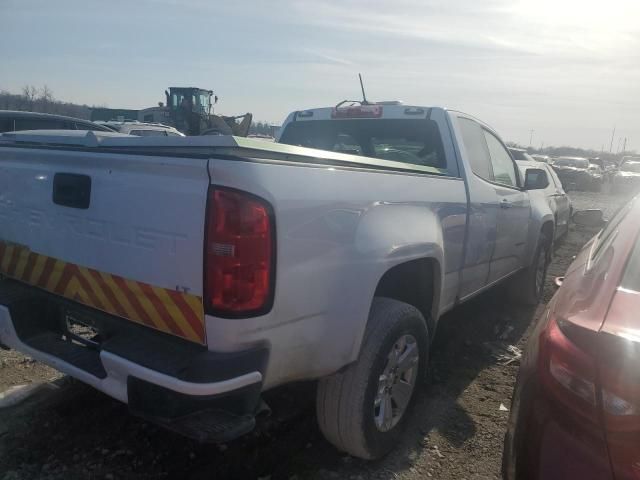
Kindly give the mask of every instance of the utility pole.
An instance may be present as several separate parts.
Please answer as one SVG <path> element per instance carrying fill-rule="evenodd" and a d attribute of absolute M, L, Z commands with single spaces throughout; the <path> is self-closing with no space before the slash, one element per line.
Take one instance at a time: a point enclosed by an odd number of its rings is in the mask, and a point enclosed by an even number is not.
<path fill-rule="evenodd" d="M 624 142 L 622 152 L 624 153 L 626 152 L 627 138 L 626 136 L 624 139 Z"/>
<path fill-rule="evenodd" d="M 614 125 L 612 134 L 611 138 L 610 147 L 609 153 L 612 153 L 612 150 L 614 139 L 616 128 L 616 126 Z"/>
<path fill-rule="evenodd" d="M 532 143 L 533 133 L 534 135 L 534 130 L 532 130 L 534 129 L 530 130 L 530 136 L 529 147 L 531 147 Z"/>
<path fill-rule="evenodd" d="M 617 155 L 620 151 L 621 146 L 623 138 L 621 137 L 620 136 L 617 149 L 616 153 Z"/>

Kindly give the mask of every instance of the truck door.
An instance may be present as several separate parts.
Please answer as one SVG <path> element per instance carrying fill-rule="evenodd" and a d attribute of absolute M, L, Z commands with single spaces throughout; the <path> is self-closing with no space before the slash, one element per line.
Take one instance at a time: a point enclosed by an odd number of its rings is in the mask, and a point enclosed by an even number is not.
<path fill-rule="evenodd" d="M 456 123 L 459 130 L 455 136 L 462 139 L 459 146 L 463 147 L 468 164 L 465 169 L 465 175 L 469 190 L 469 201 L 468 230 L 464 261 L 459 296 L 462 300 L 480 290 L 488 284 L 491 258 L 494 251 L 497 234 L 498 216 L 500 208 L 496 191 L 496 187 L 493 183 L 493 172 L 489 152 L 481 125 L 472 119 L 459 116 Z"/>
<path fill-rule="evenodd" d="M 493 173 L 493 181 L 500 208 L 498 213 L 497 232 L 494 250 L 490 264 L 489 283 L 497 281 L 522 267 L 527 244 L 530 210 L 529 197 L 524 191 L 520 190 L 516 164 L 500 140 L 492 133 L 487 130 L 483 130 L 490 156 Z"/>

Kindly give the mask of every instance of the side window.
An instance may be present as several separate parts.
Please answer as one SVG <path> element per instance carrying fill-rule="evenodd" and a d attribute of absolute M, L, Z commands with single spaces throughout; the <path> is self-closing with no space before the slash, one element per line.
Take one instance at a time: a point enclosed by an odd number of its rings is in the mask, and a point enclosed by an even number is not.
<path fill-rule="evenodd" d="M 13 131 L 13 120 L 10 118 L 1 118 L 0 116 L 0 133 L 5 132 Z"/>
<path fill-rule="evenodd" d="M 469 160 L 473 172 L 480 177 L 486 180 L 493 181 L 494 177 L 489 154 L 481 126 L 472 120 L 463 117 L 459 117 L 459 122 L 465 147 L 469 156 Z"/>
<path fill-rule="evenodd" d="M 28 130 L 56 129 L 67 129 L 64 122 L 56 119 L 28 118 L 17 118 L 15 121 L 15 131 Z"/>
<path fill-rule="evenodd" d="M 508 152 L 499 140 L 492 134 L 485 130 L 483 131 L 490 154 L 491 162 L 494 174 L 495 181 L 502 184 L 514 187 L 518 185 L 517 180 L 514 162 Z"/>

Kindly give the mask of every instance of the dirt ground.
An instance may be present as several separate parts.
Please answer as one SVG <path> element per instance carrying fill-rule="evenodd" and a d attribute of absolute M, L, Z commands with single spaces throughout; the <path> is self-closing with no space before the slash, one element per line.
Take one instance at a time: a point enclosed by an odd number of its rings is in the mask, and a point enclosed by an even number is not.
<path fill-rule="evenodd" d="M 503 437 L 508 415 L 500 406 L 508 408 L 518 365 L 517 361 L 507 365 L 495 355 L 510 344 L 522 348 L 537 311 L 504 303 L 504 291 L 497 289 L 447 314 L 441 321 L 433 348 L 432 383 L 421 390 L 410 427 L 404 440 L 388 457 L 376 462 L 364 462 L 339 453 L 322 439 L 315 422 L 313 403 L 314 384 L 302 384 L 268 393 L 266 400 L 274 410 L 272 416 L 263 420 L 255 433 L 225 445 L 202 445 L 156 427 L 128 414 L 126 406 L 13 351 L 0 351 L 0 393 L 12 386 L 45 381 L 47 386 L 17 406 L 0 409 L 0 480 L 37 479 L 203 479 L 314 479 L 408 479 L 474 480 L 499 478 Z M 576 253 L 594 232 L 573 226 L 568 237 L 558 248 L 550 268 L 545 294 L 545 302 L 554 294 L 553 277 L 562 275 Z M 602 194 L 572 192 L 574 209 L 601 208 L 609 215 L 622 203 L 623 198 Z"/>

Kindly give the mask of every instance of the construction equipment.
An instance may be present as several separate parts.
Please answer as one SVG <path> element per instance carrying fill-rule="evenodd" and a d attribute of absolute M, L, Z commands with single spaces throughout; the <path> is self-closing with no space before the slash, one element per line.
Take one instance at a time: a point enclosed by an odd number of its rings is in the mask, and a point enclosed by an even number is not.
<path fill-rule="evenodd" d="M 213 114 L 213 106 L 219 98 L 210 90 L 191 87 L 169 87 L 168 91 L 165 91 L 166 99 L 166 110 L 173 126 L 187 135 L 224 135 L 247 136 L 252 120 L 252 114 L 248 113 L 237 116 L 222 116 Z"/>
<path fill-rule="evenodd" d="M 213 113 L 213 106 L 219 98 L 210 90 L 191 87 L 170 87 L 165 91 L 166 105 L 160 101 L 157 106 L 147 108 L 140 110 L 101 108 L 91 109 L 91 121 L 137 121 L 147 123 L 157 123 L 172 126 L 187 135 L 231 135 L 247 137 L 252 121 L 252 114 L 248 113 L 237 116 L 221 116 Z"/>

